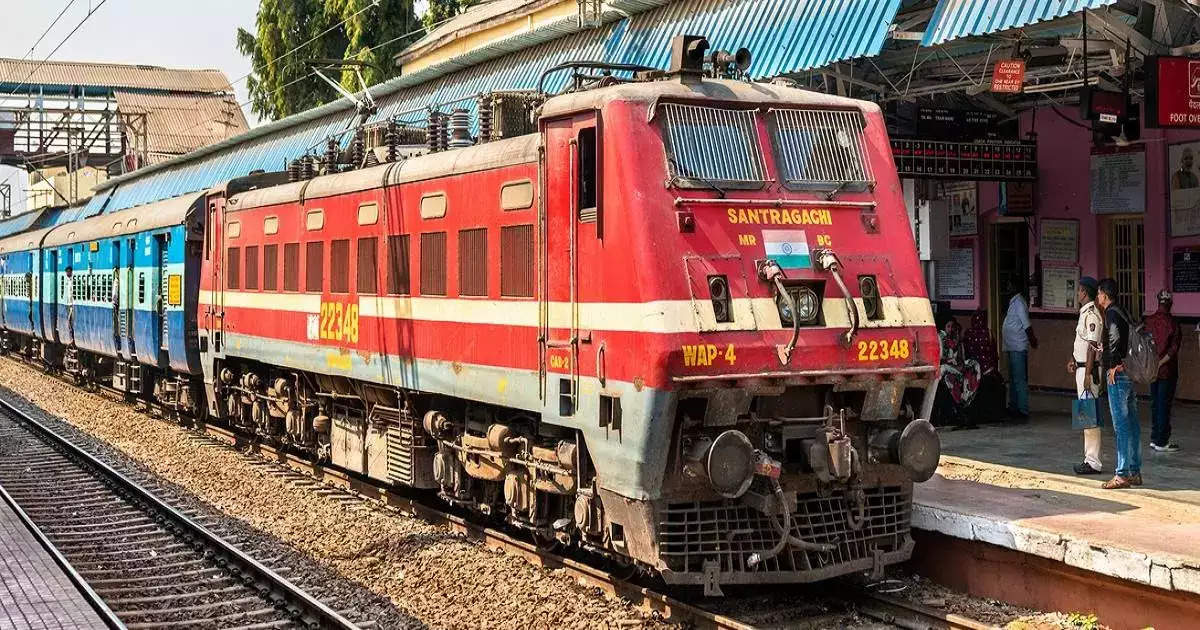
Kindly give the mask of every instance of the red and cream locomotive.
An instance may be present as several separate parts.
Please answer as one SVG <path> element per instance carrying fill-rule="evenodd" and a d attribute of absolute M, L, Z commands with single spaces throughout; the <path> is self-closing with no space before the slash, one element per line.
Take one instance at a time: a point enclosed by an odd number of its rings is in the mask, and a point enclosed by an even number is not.
<path fill-rule="evenodd" d="M 703 38 L 680 37 L 668 72 L 599 64 L 568 64 L 574 87 L 552 96 L 504 94 L 530 102 L 536 129 L 499 140 L 483 119 L 476 139 L 430 115 L 428 151 L 399 146 L 396 124 L 387 129 L 391 146 L 353 150 L 353 170 L 307 157 L 294 162 L 289 183 L 253 176 L 210 191 L 187 213 L 193 229 L 185 285 L 195 308 L 196 377 L 168 369 L 156 373 L 158 398 L 183 410 L 217 417 L 384 483 L 434 490 L 447 501 L 504 519 L 541 540 L 575 545 L 660 575 L 670 584 L 697 584 L 716 594 L 724 584 L 813 581 L 852 572 L 875 571 L 909 558 L 912 484 L 932 476 L 940 449 L 928 419 L 938 362 L 938 340 L 881 113 L 875 105 L 769 83 L 717 78 L 747 58 L 706 51 Z"/>

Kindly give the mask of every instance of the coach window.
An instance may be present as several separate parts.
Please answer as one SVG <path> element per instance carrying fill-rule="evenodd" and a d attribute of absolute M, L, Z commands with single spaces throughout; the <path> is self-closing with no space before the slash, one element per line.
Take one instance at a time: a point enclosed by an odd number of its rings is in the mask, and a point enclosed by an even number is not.
<path fill-rule="evenodd" d="M 284 291 L 299 291 L 299 266 L 300 260 L 299 243 L 288 243 L 284 245 L 284 261 L 283 265 L 284 281 Z"/>
<path fill-rule="evenodd" d="M 259 246 L 246 246 L 244 251 L 245 253 L 245 267 L 244 265 L 245 279 L 244 283 L 245 289 L 256 290 L 259 288 Z"/>
<path fill-rule="evenodd" d="M 138 273 L 138 301 L 140 304 L 144 304 L 146 300 L 146 291 L 145 272 Z"/>
<path fill-rule="evenodd" d="M 377 292 L 377 238 L 372 237 L 357 239 L 357 277 L 356 290 L 358 294 L 373 294 Z"/>
<path fill-rule="evenodd" d="M 330 258 L 330 293 L 349 293 L 349 240 L 345 239 L 331 241 Z"/>
<path fill-rule="evenodd" d="M 240 275 L 241 253 L 240 248 L 235 247 L 227 248 L 226 274 L 227 286 L 228 289 L 240 289 Z"/>
<path fill-rule="evenodd" d="M 421 234 L 420 245 L 420 290 L 422 295 L 435 295 L 442 296 L 446 295 L 446 232 L 441 232 Z"/>
<path fill-rule="evenodd" d="M 265 291 L 273 291 L 277 290 L 278 280 L 277 281 L 278 269 L 278 246 L 274 244 L 270 244 L 263 247 L 263 279 L 262 286 Z"/>
<path fill-rule="evenodd" d="M 576 174 L 577 179 L 576 183 L 577 205 L 579 220 L 583 222 L 596 222 L 598 215 L 598 146 L 595 126 L 579 130 L 577 141 L 578 163 Z"/>
<path fill-rule="evenodd" d="M 320 241 L 306 243 L 306 248 L 305 265 L 306 272 L 305 292 L 323 292 L 324 268 L 323 270 L 324 256 L 324 243 Z"/>
<path fill-rule="evenodd" d="M 410 291 L 409 250 L 409 235 L 390 235 L 387 242 L 387 267 L 388 271 L 387 286 L 388 295 L 408 295 Z"/>

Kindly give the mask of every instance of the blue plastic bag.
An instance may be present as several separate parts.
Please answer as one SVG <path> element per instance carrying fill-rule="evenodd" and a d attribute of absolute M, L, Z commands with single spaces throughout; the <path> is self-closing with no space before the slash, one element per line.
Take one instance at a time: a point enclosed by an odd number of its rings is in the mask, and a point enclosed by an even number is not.
<path fill-rule="evenodd" d="M 1090 392 L 1084 391 L 1084 398 L 1076 399 L 1073 401 L 1072 412 L 1072 428 L 1076 430 L 1081 430 L 1091 428 L 1099 427 L 1098 410 L 1098 401 Z"/>

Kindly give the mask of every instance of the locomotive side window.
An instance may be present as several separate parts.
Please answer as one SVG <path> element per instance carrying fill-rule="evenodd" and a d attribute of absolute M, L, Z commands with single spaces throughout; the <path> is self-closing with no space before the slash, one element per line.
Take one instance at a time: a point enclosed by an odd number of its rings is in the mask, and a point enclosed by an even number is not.
<path fill-rule="evenodd" d="M 534 191 L 532 181 L 527 179 L 519 181 L 509 182 L 502 185 L 500 197 L 500 201 L 501 209 L 506 211 L 526 209 L 532 207 Z"/>
<path fill-rule="evenodd" d="M 669 103 L 663 105 L 663 133 L 669 170 L 673 184 L 686 187 L 710 188 L 726 186 L 738 188 L 757 187 L 767 180 L 763 155 L 758 139 L 754 110 L 734 110 Z"/>
<path fill-rule="evenodd" d="M 866 156 L 864 132 L 866 123 L 858 111 L 774 109 L 769 111 L 768 120 L 777 161 L 783 181 L 791 186 L 826 188 L 863 188 L 874 181 Z"/>
<path fill-rule="evenodd" d="M 377 238 L 372 237 L 357 239 L 357 274 L 356 291 L 360 294 L 373 294 L 377 292 Z"/>
<path fill-rule="evenodd" d="M 284 245 L 284 262 L 283 266 L 284 278 L 284 291 L 299 291 L 299 263 L 300 259 L 299 248 L 299 243 L 288 243 Z"/>
<path fill-rule="evenodd" d="M 306 213 L 306 229 L 311 231 L 322 230 L 324 223 L 324 214 L 322 209 L 314 209 Z"/>
<path fill-rule="evenodd" d="M 262 285 L 264 290 L 269 291 L 273 291 L 277 290 L 278 280 L 277 281 L 278 269 L 278 246 L 274 244 L 264 245 L 263 252 L 263 280 Z"/>
<path fill-rule="evenodd" d="M 239 247 L 229 247 L 227 251 L 226 278 L 227 282 L 226 287 L 229 289 L 240 289 L 240 274 L 241 252 Z"/>
<path fill-rule="evenodd" d="M 577 204 L 579 220 L 585 222 L 597 222 L 597 206 L 598 162 L 597 155 L 598 147 L 595 127 L 580 129 L 577 140 L 578 164 L 576 175 Z"/>
<path fill-rule="evenodd" d="M 331 241 L 330 258 L 331 273 L 330 278 L 330 292 L 335 293 L 349 293 L 349 240 L 345 239 Z"/>
<path fill-rule="evenodd" d="M 323 269 L 324 257 L 324 243 L 319 241 L 306 243 L 306 250 L 305 263 L 306 275 L 305 290 L 308 292 L 321 292 L 323 288 L 324 273 Z"/>
<path fill-rule="evenodd" d="M 259 246 L 246 246 L 244 251 L 245 255 L 244 268 L 245 276 L 244 283 L 245 289 L 252 290 L 257 290 L 259 287 Z"/>
<path fill-rule="evenodd" d="M 390 235 L 387 241 L 387 256 L 388 282 L 387 291 L 389 295 L 408 295 L 410 291 L 409 250 L 409 235 Z"/>
<path fill-rule="evenodd" d="M 459 294 L 463 296 L 486 296 L 488 267 L 487 262 L 487 228 L 475 228 L 477 229 L 460 230 L 458 238 Z"/>
<path fill-rule="evenodd" d="M 368 203 L 360 204 L 358 211 L 358 225 L 374 225 L 378 220 L 378 204 L 372 202 Z"/>
<path fill-rule="evenodd" d="M 421 234 L 420 249 L 420 290 L 422 295 L 446 295 L 446 232 L 441 232 Z"/>
<path fill-rule="evenodd" d="M 516 225 L 501 227 L 501 250 L 500 271 L 501 297 L 534 297 L 534 234 L 533 225 Z"/>
<path fill-rule="evenodd" d="M 447 201 L 445 193 L 438 192 L 424 195 L 420 199 L 420 214 L 423 219 L 431 219 L 445 217 L 447 210 Z"/>

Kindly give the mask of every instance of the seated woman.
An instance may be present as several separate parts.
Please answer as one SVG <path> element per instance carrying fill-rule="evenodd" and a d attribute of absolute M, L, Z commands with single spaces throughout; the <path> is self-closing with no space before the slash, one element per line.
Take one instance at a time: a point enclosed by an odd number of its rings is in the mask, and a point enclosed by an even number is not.
<path fill-rule="evenodd" d="M 970 328 L 966 333 L 963 344 L 967 357 L 978 364 L 980 373 L 979 390 L 972 401 L 968 412 L 972 417 L 973 422 L 993 422 L 1004 418 L 1006 389 L 1005 382 L 998 369 L 998 361 L 997 344 L 988 326 L 986 311 L 980 310 L 973 314 Z"/>
<path fill-rule="evenodd" d="M 978 362 L 965 357 L 962 340 L 962 328 L 955 319 L 948 319 L 939 332 L 941 343 L 941 362 L 940 383 L 935 403 L 934 424 L 969 427 L 974 425 L 973 417 L 967 412 L 979 387 L 981 372 Z"/>

